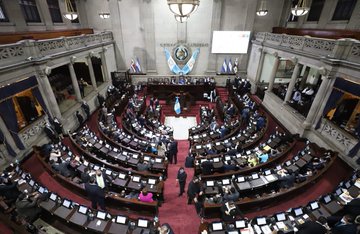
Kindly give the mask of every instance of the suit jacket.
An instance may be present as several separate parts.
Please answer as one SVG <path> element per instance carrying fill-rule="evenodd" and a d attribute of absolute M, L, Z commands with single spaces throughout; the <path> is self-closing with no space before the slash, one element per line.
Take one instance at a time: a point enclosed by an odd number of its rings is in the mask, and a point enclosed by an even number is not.
<path fill-rule="evenodd" d="M 314 221 L 306 221 L 306 222 L 298 226 L 298 234 L 325 234 L 327 233 L 327 229 L 320 224 Z"/>
<path fill-rule="evenodd" d="M 198 193 L 200 193 L 201 190 L 199 182 L 197 183 L 193 183 L 195 182 L 191 181 L 188 186 L 188 190 L 187 193 L 190 199 L 191 197 L 191 199 L 195 198 Z"/>
<path fill-rule="evenodd" d="M 95 201 L 98 202 L 102 199 L 105 199 L 105 194 L 104 190 L 101 189 L 98 185 L 94 184 L 86 183 L 85 185 L 85 189 L 87 193 L 87 194 L 91 201 Z"/>
<path fill-rule="evenodd" d="M 357 232 L 357 225 L 355 224 L 348 224 L 344 225 L 338 226 L 333 227 L 331 231 L 332 231 L 332 234 L 356 234 Z"/>
<path fill-rule="evenodd" d="M 17 209 L 18 214 L 25 218 L 26 218 L 31 221 L 35 221 L 34 220 L 41 211 L 41 208 L 37 207 L 37 200 L 33 200 L 33 201 L 26 199 L 22 200 L 18 199 L 17 200 L 15 204 Z"/>
<path fill-rule="evenodd" d="M 0 196 L 4 196 L 7 199 L 17 199 L 17 198 L 20 194 L 19 190 L 17 188 L 17 184 L 15 183 L 9 183 L 11 184 L 6 184 L 0 185 Z"/>

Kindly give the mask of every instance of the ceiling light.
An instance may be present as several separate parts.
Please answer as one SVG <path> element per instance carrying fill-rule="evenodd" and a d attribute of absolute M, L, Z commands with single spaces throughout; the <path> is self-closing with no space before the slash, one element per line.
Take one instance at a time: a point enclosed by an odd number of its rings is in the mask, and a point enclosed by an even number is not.
<path fill-rule="evenodd" d="M 310 8 L 306 3 L 306 0 L 299 0 L 298 4 L 296 5 L 294 6 L 296 7 L 291 8 L 291 13 L 295 16 L 303 16 L 307 14 L 309 12 Z"/>
<path fill-rule="evenodd" d="M 74 20 L 78 18 L 78 13 L 74 11 L 71 1 L 72 0 L 65 0 L 65 5 L 66 11 L 63 15 L 66 19 L 70 20 Z"/>
<path fill-rule="evenodd" d="M 176 15 L 180 16 L 181 17 L 188 16 L 192 13 L 198 8 L 200 0 L 167 0 L 168 5 L 170 10 Z"/>

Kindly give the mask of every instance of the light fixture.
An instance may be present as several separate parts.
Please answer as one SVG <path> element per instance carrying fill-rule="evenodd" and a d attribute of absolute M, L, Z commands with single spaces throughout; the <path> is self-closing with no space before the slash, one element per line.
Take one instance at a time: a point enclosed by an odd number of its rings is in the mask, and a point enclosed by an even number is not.
<path fill-rule="evenodd" d="M 267 15 L 268 11 L 266 5 L 266 1 L 264 0 L 262 0 L 260 4 L 260 7 L 259 8 L 256 12 L 257 15 L 259 16 L 263 16 Z"/>
<path fill-rule="evenodd" d="M 303 16 L 307 14 L 309 12 L 310 8 L 306 3 L 306 0 L 299 0 L 297 4 L 296 3 L 295 7 L 291 8 L 291 13 L 295 16 Z"/>
<path fill-rule="evenodd" d="M 198 8 L 200 0 L 167 0 L 168 5 L 170 10 L 177 16 L 184 17 L 184 16 L 188 16 L 192 13 Z"/>
<path fill-rule="evenodd" d="M 110 13 L 106 12 L 103 12 L 99 13 L 100 18 L 102 19 L 106 19 L 110 18 Z"/>
<path fill-rule="evenodd" d="M 175 15 L 176 22 L 177 21 L 181 23 L 183 23 L 187 21 L 189 17 L 190 16 L 183 16 Z"/>
<path fill-rule="evenodd" d="M 66 11 L 63 15 L 66 19 L 70 20 L 74 20 L 78 18 L 78 13 L 74 11 L 71 1 L 72 0 L 65 0 L 65 3 Z"/>

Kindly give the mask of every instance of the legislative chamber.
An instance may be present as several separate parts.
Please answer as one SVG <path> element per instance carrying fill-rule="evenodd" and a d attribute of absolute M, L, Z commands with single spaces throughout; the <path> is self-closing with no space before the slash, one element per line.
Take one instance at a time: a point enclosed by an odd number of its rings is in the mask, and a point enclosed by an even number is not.
<path fill-rule="evenodd" d="M 179 234 L 279 234 L 283 233 L 322 234 L 358 234 L 360 230 L 360 1 L 354 0 L 107 0 L 0 0 L 0 234 L 48 233 Z"/>

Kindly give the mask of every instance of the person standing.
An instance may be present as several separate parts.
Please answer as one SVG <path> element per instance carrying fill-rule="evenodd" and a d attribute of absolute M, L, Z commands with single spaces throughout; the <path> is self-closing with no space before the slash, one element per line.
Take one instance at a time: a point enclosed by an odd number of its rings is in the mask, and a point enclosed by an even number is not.
<path fill-rule="evenodd" d="M 88 120 L 90 116 L 90 108 L 86 101 L 83 101 L 81 106 L 84 111 L 86 114 L 86 120 Z"/>
<path fill-rule="evenodd" d="M 179 167 L 181 168 L 178 170 L 177 178 L 176 180 L 179 185 L 180 189 L 179 195 L 177 196 L 182 196 L 182 194 L 183 194 L 185 190 L 185 186 L 187 177 L 187 175 L 183 167 Z"/>
<path fill-rule="evenodd" d="M 87 182 L 85 185 L 85 190 L 92 203 L 92 207 L 93 209 L 97 209 L 97 205 L 99 204 L 100 208 L 103 210 L 105 210 L 105 194 L 104 190 L 99 187 L 96 183 L 96 181 L 94 177 L 91 177 L 88 184 Z"/>
<path fill-rule="evenodd" d="M 201 215 L 202 203 L 202 198 L 203 192 L 201 189 L 200 181 L 199 178 L 195 177 L 194 177 L 190 183 L 189 182 L 187 194 L 188 196 L 188 204 L 191 204 L 193 200 L 194 201 L 197 214 L 200 215 Z"/>

